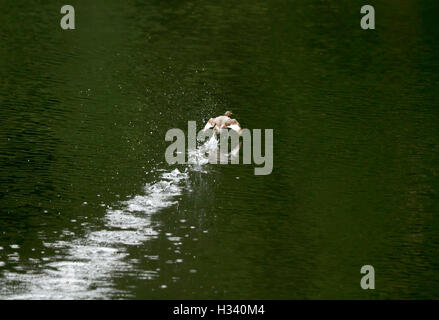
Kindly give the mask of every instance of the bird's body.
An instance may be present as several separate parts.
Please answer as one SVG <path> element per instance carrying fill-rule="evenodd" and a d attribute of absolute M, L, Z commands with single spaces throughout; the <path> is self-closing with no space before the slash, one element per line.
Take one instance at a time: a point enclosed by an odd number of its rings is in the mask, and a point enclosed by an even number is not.
<path fill-rule="evenodd" d="M 240 125 L 238 121 L 236 119 L 232 119 L 230 118 L 231 112 L 227 111 L 224 115 L 216 117 L 217 118 L 210 118 L 203 130 L 205 131 L 211 128 L 213 128 L 214 132 L 218 134 L 223 130 L 225 130 L 229 128 L 235 131 L 239 134 L 240 134 L 242 130 Z"/>

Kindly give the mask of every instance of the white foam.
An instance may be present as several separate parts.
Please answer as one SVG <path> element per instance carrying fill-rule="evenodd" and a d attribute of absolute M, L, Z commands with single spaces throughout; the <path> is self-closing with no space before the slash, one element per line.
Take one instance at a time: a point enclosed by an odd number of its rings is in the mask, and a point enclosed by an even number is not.
<path fill-rule="evenodd" d="M 212 157 L 216 157 L 216 152 L 218 148 L 218 139 L 216 138 L 216 134 L 212 134 L 212 136 L 203 144 L 198 147 L 194 150 L 188 150 L 188 161 L 192 166 L 192 170 L 204 172 L 203 167 L 206 163 L 212 162 Z"/>
<path fill-rule="evenodd" d="M 127 261 L 126 247 L 140 245 L 158 235 L 158 231 L 153 228 L 151 221 L 151 215 L 162 209 L 173 205 L 177 202 L 174 197 L 182 194 L 184 183 L 188 176 L 188 172 L 180 172 L 177 168 L 169 172 L 163 172 L 157 182 L 145 185 L 143 193 L 121 203 L 122 208 L 116 210 L 108 209 L 104 219 L 106 225 L 100 230 L 90 231 L 83 237 L 68 241 L 44 242 L 45 247 L 63 250 L 64 258 L 56 257 L 44 265 L 42 270 L 38 272 L 34 270 L 25 274 L 6 272 L 0 282 L 0 299 L 101 299 L 110 297 L 118 292 L 112 285 L 111 279 L 117 272 L 130 270 L 135 267 Z M 151 279 L 157 276 L 157 271 L 143 270 L 137 273 L 139 278 Z M 7 289 L 13 287 L 13 292 Z"/>
<path fill-rule="evenodd" d="M 33 267 L 24 274 L 10 271 L 4 272 L 0 282 L 0 299 L 102 299 L 109 298 L 121 292 L 115 288 L 111 279 L 120 272 L 132 271 L 135 267 L 128 259 L 127 247 L 132 246 L 137 246 L 157 237 L 159 232 L 152 224 L 151 216 L 158 211 L 178 203 L 178 196 L 182 195 L 184 189 L 190 190 L 187 182 L 189 175 L 188 167 L 182 172 L 178 169 L 171 170 L 157 169 L 156 172 L 162 172 L 156 182 L 146 184 L 142 193 L 120 203 L 119 209 L 108 208 L 104 220 L 104 226 L 99 230 L 91 230 L 83 236 L 70 241 L 57 241 L 43 243 L 47 247 L 61 251 L 62 255 L 41 258 L 46 262 L 41 265 L 41 271 Z M 210 139 L 193 151 L 188 153 L 191 171 L 206 172 L 205 164 L 209 163 L 209 157 L 217 157 L 218 141 L 214 133 Z M 136 270 L 136 276 L 141 279 L 152 279 L 158 276 L 159 270 Z M 181 237 L 168 236 L 169 241 L 177 245 L 181 244 Z M 68 230 L 61 230 L 61 236 L 74 236 L 74 233 Z M 160 259 L 155 255 L 150 255 L 150 259 Z"/>

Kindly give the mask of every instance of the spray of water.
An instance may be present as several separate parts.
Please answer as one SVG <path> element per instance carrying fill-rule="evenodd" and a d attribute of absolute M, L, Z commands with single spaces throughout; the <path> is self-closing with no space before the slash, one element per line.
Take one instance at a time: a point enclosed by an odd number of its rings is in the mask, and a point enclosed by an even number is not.
<path fill-rule="evenodd" d="M 146 184 L 142 193 L 128 200 L 121 203 L 118 209 L 108 209 L 104 218 L 104 226 L 97 230 L 88 232 L 82 237 L 69 241 L 59 241 L 43 244 L 47 247 L 64 252 L 63 257 L 57 256 L 45 263 L 41 270 L 30 270 L 24 274 L 11 271 L 5 272 L 0 282 L 0 299 L 105 299 L 119 293 L 110 280 L 118 272 L 129 272 L 134 266 L 129 262 L 127 249 L 131 246 L 143 245 L 146 241 L 158 237 L 158 232 L 153 226 L 151 219 L 152 215 L 162 209 L 170 207 L 177 203 L 176 199 L 188 185 L 187 181 L 191 171 L 198 171 L 205 172 L 204 165 L 210 161 L 206 154 L 217 147 L 218 141 L 214 134 L 207 142 L 188 154 L 191 164 L 182 171 L 176 169 L 169 171 L 164 171 L 156 182 Z M 137 276 L 146 279 L 151 279 L 158 276 L 157 271 L 144 271 Z"/>

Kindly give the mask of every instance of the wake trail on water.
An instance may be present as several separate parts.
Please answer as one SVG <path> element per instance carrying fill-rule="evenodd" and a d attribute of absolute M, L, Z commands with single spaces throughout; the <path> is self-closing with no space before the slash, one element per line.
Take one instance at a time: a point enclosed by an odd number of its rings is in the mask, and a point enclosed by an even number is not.
<path fill-rule="evenodd" d="M 56 256 L 43 263 L 42 270 L 29 270 L 25 273 L 19 273 L 12 271 L 5 271 L 0 279 L 0 299 L 98 299 L 107 298 L 119 294 L 124 294 L 115 288 L 111 279 L 117 272 L 131 272 L 135 267 L 129 260 L 128 247 L 141 245 L 150 240 L 158 237 L 159 231 L 153 225 L 151 219 L 152 215 L 160 210 L 173 206 L 178 203 L 177 197 L 183 194 L 184 189 L 190 190 L 187 179 L 192 171 L 205 172 L 204 165 L 208 163 L 209 159 L 206 153 L 216 147 L 218 141 L 214 134 L 210 139 L 195 150 L 188 152 L 189 165 L 181 172 L 178 168 L 161 173 L 156 182 L 146 184 L 143 189 L 143 193 L 121 202 L 118 209 L 107 209 L 104 219 L 104 226 L 94 231 L 87 232 L 85 236 L 68 241 L 59 240 L 54 242 L 44 242 L 44 247 L 56 249 L 64 253 L 62 257 Z M 152 279 L 158 276 L 158 270 L 146 271 L 142 270 L 135 275 L 144 279 Z"/>

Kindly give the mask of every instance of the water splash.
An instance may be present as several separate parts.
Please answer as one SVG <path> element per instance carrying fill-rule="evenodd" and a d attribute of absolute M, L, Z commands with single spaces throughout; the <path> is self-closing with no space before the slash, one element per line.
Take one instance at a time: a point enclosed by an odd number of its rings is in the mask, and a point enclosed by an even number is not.
<path fill-rule="evenodd" d="M 44 264 L 21 273 L 10 271 L 5 271 L 0 282 L 0 299 L 103 299 L 125 294 L 116 288 L 111 280 L 118 272 L 130 272 L 135 268 L 128 258 L 128 247 L 141 245 L 149 240 L 157 238 L 160 231 L 152 225 L 151 216 L 158 211 L 178 204 L 177 197 L 181 195 L 185 189 L 190 191 L 188 180 L 190 171 L 206 173 L 206 164 L 212 162 L 212 157 L 218 157 L 218 139 L 214 133 L 210 139 L 198 146 L 195 150 L 188 152 L 189 166 L 182 171 L 175 169 L 170 171 L 165 169 L 157 169 L 156 172 L 162 172 L 156 182 L 146 184 L 143 189 L 143 193 L 121 202 L 117 209 L 108 209 L 104 217 L 104 225 L 97 230 L 86 232 L 85 236 L 68 241 L 62 240 L 44 243 L 45 247 L 53 249 L 64 254 L 48 258 L 43 258 Z M 153 279 L 158 276 L 158 270 L 136 270 L 136 277 L 143 279 Z M 178 244 L 181 239 L 177 237 L 168 236 L 169 240 Z M 64 230 L 62 234 L 72 234 L 68 230 Z M 177 262 L 183 261 L 179 258 Z"/>
<path fill-rule="evenodd" d="M 188 150 L 188 162 L 191 166 L 191 169 L 195 171 L 203 171 L 204 165 L 207 164 L 215 159 L 218 147 L 218 140 L 215 134 L 211 134 L 213 135 L 204 143 L 200 145 L 194 150 Z"/>
<path fill-rule="evenodd" d="M 155 183 L 145 184 L 144 193 L 121 203 L 122 208 L 117 210 L 109 209 L 106 214 L 104 227 L 100 230 L 88 232 L 84 237 L 68 241 L 59 241 L 43 244 L 48 248 L 62 250 L 66 255 L 62 258 L 56 255 L 55 260 L 45 264 L 42 271 L 38 272 L 31 270 L 25 274 L 13 272 L 5 272 L 0 282 L 2 289 L 0 293 L 0 299 L 103 299 L 119 293 L 109 280 L 118 271 L 130 271 L 133 267 L 127 260 L 127 247 L 139 245 L 158 236 L 158 231 L 153 228 L 151 221 L 151 215 L 161 209 L 169 207 L 177 203 L 175 197 L 181 194 L 188 176 L 187 169 L 184 173 L 175 169 L 169 172 L 162 173 L 159 180 Z M 149 270 L 139 277 L 149 279 L 157 277 L 157 272 Z M 8 292 L 8 288 L 14 288 L 13 291 Z"/>
<path fill-rule="evenodd" d="M 205 167 L 204 165 L 208 163 L 229 163 L 230 161 L 239 160 L 239 152 L 241 145 L 241 143 L 232 146 L 232 150 L 229 152 L 223 152 L 219 147 L 219 140 L 214 132 L 211 137 L 204 143 L 200 145 L 194 150 L 188 150 L 188 162 L 192 165 L 191 169 L 195 171 L 199 171 L 204 172 Z"/>

